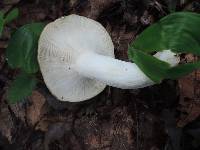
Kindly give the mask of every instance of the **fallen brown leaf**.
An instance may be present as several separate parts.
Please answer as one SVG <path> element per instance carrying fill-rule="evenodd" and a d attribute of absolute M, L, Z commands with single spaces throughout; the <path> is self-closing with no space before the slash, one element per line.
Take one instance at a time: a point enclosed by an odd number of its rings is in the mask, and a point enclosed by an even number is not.
<path fill-rule="evenodd" d="M 31 105 L 29 106 L 28 107 L 26 111 L 28 123 L 29 123 L 33 126 L 40 120 L 43 114 L 43 112 L 46 110 L 43 110 L 45 102 L 46 101 L 43 95 L 37 91 L 33 91 L 32 96 L 31 94 L 30 101 Z"/>
<path fill-rule="evenodd" d="M 126 32 L 127 25 L 126 27 L 125 25 L 121 27 L 118 26 L 111 28 L 110 25 L 107 25 L 106 29 L 107 29 L 112 38 L 114 45 L 116 49 L 115 53 L 116 57 L 120 58 L 122 60 L 128 60 L 128 45 L 132 42 L 135 37 L 135 32 L 133 31 Z"/>
<path fill-rule="evenodd" d="M 44 131 L 42 132 L 47 132 L 49 127 L 49 125 L 59 122 L 64 122 L 66 121 L 66 117 L 65 117 L 58 115 L 55 116 L 50 114 L 48 115 L 47 115 L 42 118 L 41 119 L 38 123 L 36 127 L 34 128 L 37 130 Z M 68 117 L 70 118 L 69 120 L 72 118 Z"/>
<path fill-rule="evenodd" d="M 6 105 L 3 101 L 1 104 L 0 102 L 0 130 L 1 134 L 7 138 L 10 143 L 12 139 L 12 134 L 11 136 L 13 126 L 12 117 L 9 111 L 7 104 Z"/>
<path fill-rule="evenodd" d="M 179 79 L 178 81 L 179 85 L 180 97 L 180 103 L 179 101 L 180 106 L 179 110 L 182 112 L 177 124 L 180 127 L 182 127 L 194 120 L 198 117 L 200 116 L 200 83 L 200 70 L 198 70 L 186 76 Z M 187 62 L 191 62 L 195 60 L 196 58 L 190 54 L 185 56 L 185 61 Z"/>

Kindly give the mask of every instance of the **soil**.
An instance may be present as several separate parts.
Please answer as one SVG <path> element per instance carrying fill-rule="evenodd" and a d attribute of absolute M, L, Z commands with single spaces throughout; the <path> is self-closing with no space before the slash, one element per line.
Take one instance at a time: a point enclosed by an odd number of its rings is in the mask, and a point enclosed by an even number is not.
<path fill-rule="evenodd" d="M 145 88 L 136 90 L 123 90 L 111 87 L 107 87 L 101 94 L 87 101 L 79 103 L 60 102 L 50 94 L 43 81 L 39 83 L 37 87 L 33 92 L 31 96 L 16 104 L 8 104 L 6 97 L 6 92 L 10 84 L 17 74 L 19 70 L 13 70 L 8 67 L 5 57 L 5 51 L 9 40 L 11 36 L 12 31 L 25 24 L 32 22 L 49 22 L 64 15 L 68 15 L 73 13 L 89 17 L 98 21 L 105 27 L 111 36 L 115 46 L 115 54 L 118 59 L 128 61 L 127 52 L 128 45 L 135 39 L 137 35 L 150 25 L 169 13 L 169 7 L 176 5 L 177 12 L 186 10 L 200 13 L 200 2 L 197 0 L 178 1 L 164 0 L 47 0 L 0 0 L 0 10 L 7 12 L 13 8 L 17 7 L 20 11 L 20 15 L 17 20 L 6 26 L 0 41 L 0 149 L 3 150 L 200 150 L 200 143 L 200 71 L 197 71 L 176 81 L 167 80 L 160 84 Z M 198 59 L 192 55 L 183 55 L 181 61 L 192 61 Z M 42 78 L 39 72 L 37 77 Z"/>

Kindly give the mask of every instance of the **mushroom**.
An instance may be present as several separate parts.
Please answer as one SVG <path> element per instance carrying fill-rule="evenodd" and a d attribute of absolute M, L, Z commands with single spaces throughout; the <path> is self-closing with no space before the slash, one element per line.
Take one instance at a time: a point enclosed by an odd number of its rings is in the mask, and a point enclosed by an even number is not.
<path fill-rule="evenodd" d="M 99 23 L 91 19 L 73 14 L 68 16 L 60 18 L 48 24 L 44 29 L 40 36 L 38 48 L 38 62 L 45 82 L 48 88 L 53 95 L 62 101 L 77 102 L 87 100 L 99 94 L 107 85 L 123 89 L 136 89 L 152 85 L 155 83 L 150 79 L 140 70 L 136 64 L 119 60 L 114 58 L 114 47 L 111 38 L 104 27 Z M 174 53 L 169 50 L 165 50 L 154 55 L 159 59 L 167 62 L 172 66 L 179 64 L 179 57 L 176 57 Z"/>

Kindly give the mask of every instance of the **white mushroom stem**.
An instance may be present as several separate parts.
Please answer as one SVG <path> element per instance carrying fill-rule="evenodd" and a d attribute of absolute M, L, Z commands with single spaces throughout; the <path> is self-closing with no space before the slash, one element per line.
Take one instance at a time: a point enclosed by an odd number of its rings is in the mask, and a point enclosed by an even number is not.
<path fill-rule="evenodd" d="M 144 87 L 155 84 L 154 83 L 151 79 L 150 79 L 140 70 L 136 64 L 128 62 L 123 61 L 106 56 L 105 56 L 90 52 L 89 52 L 80 56 L 77 60 L 77 61 L 73 67 L 74 70 L 80 74 L 88 78 L 95 79 L 104 83 L 111 86 L 123 89 L 135 89 Z M 169 50 L 164 50 L 166 51 L 159 52 L 154 55 L 156 57 L 161 60 L 168 62 L 171 66 L 176 66 L 179 62 L 179 57 L 177 57 L 174 53 Z"/>

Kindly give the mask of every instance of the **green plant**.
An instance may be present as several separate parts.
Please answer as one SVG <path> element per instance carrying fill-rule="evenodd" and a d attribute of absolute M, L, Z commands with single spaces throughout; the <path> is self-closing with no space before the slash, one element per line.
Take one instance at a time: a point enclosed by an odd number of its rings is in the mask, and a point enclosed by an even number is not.
<path fill-rule="evenodd" d="M 195 55 L 200 55 L 200 29 L 199 31 L 200 23 L 200 14 L 193 13 L 189 12 L 176 12 L 178 13 L 173 13 L 163 18 L 159 21 L 149 27 L 141 33 L 138 37 L 129 47 L 129 58 L 135 62 L 145 74 L 155 82 L 160 83 L 164 79 L 176 79 L 187 74 L 200 67 L 200 61 L 192 63 L 177 65 L 179 66 L 172 67 L 167 63 L 160 60 L 150 55 L 152 52 L 156 52 L 169 49 L 176 53 L 178 55 L 182 53 L 191 53 Z"/>
<path fill-rule="evenodd" d="M 0 12 L 0 36 L 1 36 L 4 26 L 12 21 L 18 17 L 19 13 L 19 12 L 18 8 L 16 8 L 12 10 L 6 15 L 1 11 Z"/>
<path fill-rule="evenodd" d="M 37 82 L 37 80 L 35 76 L 36 75 L 28 74 L 23 72 L 19 74 L 13 82 L 10 87 L 8 91 L 8 99 L 10 103 L 14 103 L 30 95 L 31 95 L 32 91 L 36 86 Z"/>
<path fill-rule="evenodd" d="M 37 71 L 38 73 L 39 68 L 37 60 L 37 48 L 39 36 L 45 25 L 42 23 L 31 23 L 33 24 L 28 24 L 21 27 L 13 34 L 8 44 L 8 46 L 6 50 L 6 56 L 8 63 L 9 66 L 13 69 L 19 69 L 22 71 L 21 72 L 11 85 L 8 91 L 8 98 L 9 102 L 14 103 L 23 99 L 31 94 L 33 89 L 35 88 L 37 81 L 36 76 L 35 78 Z"/>

